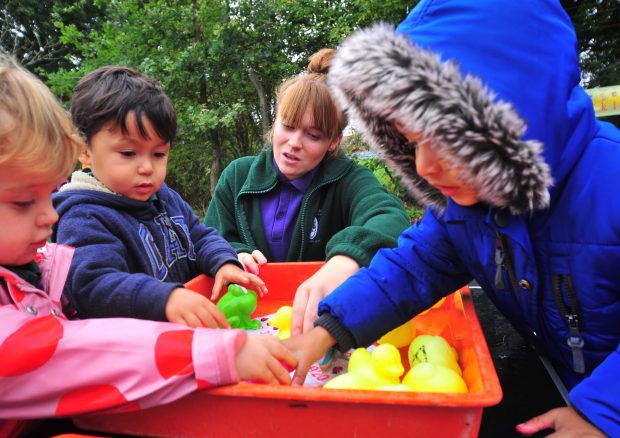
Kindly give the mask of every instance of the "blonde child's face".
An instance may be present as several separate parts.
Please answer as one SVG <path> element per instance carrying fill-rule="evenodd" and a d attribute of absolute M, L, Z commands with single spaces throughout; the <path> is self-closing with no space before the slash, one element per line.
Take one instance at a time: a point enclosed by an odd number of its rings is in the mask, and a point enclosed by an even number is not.
<path fill-rule="evenodd" d="M 80 159 L 83 164 L 91 168 L 95 177 L 111 190 L 116 193 L 138 201 L 146 201 L 161 188 L 165 180 L 167 164 L 170 148 L 170 143 L 162 140 L 158 135 L 149 119 L 143 116 L 143 122 L 148 138 L 147 140 L 141 135 L 138 126 L 135 112 L 131 111 L 127 116 L 126 124 L 128 133 L 123 133 L 120 126 L 116 126 L 114 121 L 108 122 L 96 133 L 91 138 L 87 149 Z"/>
<path fill-rule="evenodd" d="M 320 163 L 326 153 L 338 145 L 338 141 L 332 141 L 323 133 L 315 127 L 311 111 L 307 109 L 300 125 L 296 127 L 290 126 L 278 115 L 274 128 L 273 139 L 273 154 L 279 169 L 288 180 L 295 180 L 305 175 Z"/>
<path fill-rule="evenodd" d="M 456 203 L 463 206 L 470 206 L 479 202 L 479 194 L 477 189 L 472 185 L 464 181 L 459 174 L 459 169 L 451 164 L 450 158 L 441 156 L 436 148 L 433 148 L 428 140 L 421 137 L 419 134 L 408 131 L 401 125 L 397 123 L 396 126 L 399 132 L 405 136 L 409 142 L 416 144 L 416 172 L 431 185 L 440 191 L 444 196 L 449 197 Z"/>
<path fill-rule="evenodd" d="M 51 193 L 60 182 L 59 178 L 42 175 L 34 173 L 25 168 L 18 168 L 7 166 L 0 166 L 0 222 L 2 226 L 2 233 L 0 233 L 0 265 L 23 265 L 33 260 L 36 254 L 37 249 L 45 245 L 52 232 L 52 225 L 59 219 L 51 201 Z"/>

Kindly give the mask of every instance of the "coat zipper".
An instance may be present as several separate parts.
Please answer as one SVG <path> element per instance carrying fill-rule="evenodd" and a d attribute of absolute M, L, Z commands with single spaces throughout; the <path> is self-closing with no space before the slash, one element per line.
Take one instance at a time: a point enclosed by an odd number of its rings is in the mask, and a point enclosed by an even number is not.
<path fill-rule="evenodd" d="M 573 361 L 573 372 L 581 374 L 585 374 L 585 366 L 583 354 L 584 339 L 581 335 L 579 328 L 580 311 L 578 301 L 570 275 L 551 274 L 551 285 L 555 301 L 560 311 L 566 320 L 568 325 L 569 333 L 567 340 L 567 345 L 571 348 Z M 564 283 L 567 294 L 570 308 L 566 306 L 563 298 L 562 287 Z"/>
<path fill-rule="evenodd" d="M 510 242 L 507 236 L 496 230 L 495 261 L 496 265 L 495 282 L 495 287 L 500 290 L 505 288 L 504 277 L 504 272 L 507 272 L 510 282 L 511 290 L 517 301 L 519 301 L 519 297 L 516 279 L 514 261 Z"/>

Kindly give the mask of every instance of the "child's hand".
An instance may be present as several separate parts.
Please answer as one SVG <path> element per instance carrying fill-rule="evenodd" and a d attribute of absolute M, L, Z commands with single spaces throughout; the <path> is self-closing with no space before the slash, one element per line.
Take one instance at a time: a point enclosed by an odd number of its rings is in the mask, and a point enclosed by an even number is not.
<path fill-rule="evenodd" d="M 215 276 L 215 280 L 211 298 L 214 302 L 218 297 L 223 287 L 230 283 L 243 284 L 251 287 L 248 288 L 256 291 L 259 296 L 264 296 L 268 291 L 264 281 L 257 276 L 243 270 L 233 263 L 226 263 L 218 270 Z"/>
<path fill-rule="evenodd" d="M 556 408 L 516 426 L 517 432 L 526 435 L 531 435 L 538 432 L 549 429 L 556 430 L 551 436 L 564 437 L 586 437 L 593 438 L 597 437 L 604 438 L 606 435 L 579 415 L 572 407 L 564 407 L 562 408 Z"/>
<path fill-rule="evenodd" d="M 336 342 L 332 335 L 322 327 L 318 326 L 303 334 L 286 339 L 282 343 L 290 350 L 291 350 L 297 359 L 297 367 L 292 381 L 292 385 L 302 386 L 305 381 L 307 373 L 313 363 L 323 358 L 327 352 Z"/>
<path fill-rule="evenodd" d="M 242 252 L 243 253 L 238 253 L 238 259 L 245 267 L 246 271 L 254 274 L 259 276 L 259 267 L 267 262 L 267 260 L 261 251 L 255 249 L 251 254 Z"/>
<path fill-rule="evenodd" d="M 356 261 L 344 255 L 336 255 L 323 265 L 317 272 L 302 283 L 296 291 L 293 303 L 293 309 L 291 331 L 292 336 L 298 335 L 313 328 L 313 323 L 317 318 L 318 306 L 320 301 L 328 295 L 348 278 L 359 270 L 360 268 Z"/>
<path fill-rule="evenodd" d="M 297 361 L 291 352 L 276 337 L 269 335 L 248 334 L 247 341 L 237 355 L 236 360 L 236 365 L 239 376 L 241 380 L 252 380 L 259 381 L 270 384 L 291 384 L 291 379 L 289 373 L 283 365 L 286 364 L 293 370 L 297 365 Z"/>
<path fill-rule="evenodd" d="M 224 315 L 221 311 L 215 304 L 205 297 L 191 290 L 184 288 L 176 288 L 171 293 L 166 304 L 165 311 L 168 321 L 178 323 L 184 324 L 191 327 L 202 327 L 215 328 L 219 327 L 226 328 L 231 328 Z"/>

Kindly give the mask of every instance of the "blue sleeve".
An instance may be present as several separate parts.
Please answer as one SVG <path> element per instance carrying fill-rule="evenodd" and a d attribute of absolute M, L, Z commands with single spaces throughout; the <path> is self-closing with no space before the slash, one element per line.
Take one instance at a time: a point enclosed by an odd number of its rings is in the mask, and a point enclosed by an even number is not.
<path fill-rule="evenodd" d="M 213 277 L 221 267 L 227 263 L 233 263 L 243 269 L 243 265 L 238 260 L 236 251 L 232 247 L 219 233 L 215 228 L 207 226 L 199 221 L 198 217 L 194 214 L 191 208 L 176 192 L 177 200 L 185 218 L 196 253 L 196 260 L 198 268 L 201 272 Z"/>
<path fill-rule="evenodd" d="M 570 391 L 569 395 L 572 405 L 592 423 L 610 437 L 620 437 L 620 380 L 618 376 L 620 372 L 620 345 L 615 352 L 611 354 L 593 371 L 591 375 L 578 384 Z"/>
<path fill-rule="evenodd" d="M 431 306 L 442 297 L 451 293 L 469 282 L 471 277 L 457 255 L 443 224 L 428 210 L 422 221 L 413 225 L 403 232 L 399 238 L 398 247 L 394 249 L 382 249 L 375 256 L 368 268 L 363 268 L 350 278 L 321 302 L 319 306 L 319 315 L 327 312 L 339 321 L 355 339 L 356 346 L 367 346 L 392 329 L 402 324 L 420 312 Z"/>
<path fill-rule="evenodd" d="M 90 211 L 76 206 L 63 214 L 57 228 L 57 242 L 76 247 L 67 283 L 64 292 L 80 318 L 105 317 L 129 317 L 165 321 L 165 306 L 172 290 L 183 285 L 175 282 L 161 282 L 149 275 L 141 273 L 132 273 L 131 261 L 141 257 L 136 248 L 125 244 L 116 235 L 113 228 L 122 224 L 102 218 Z"/>

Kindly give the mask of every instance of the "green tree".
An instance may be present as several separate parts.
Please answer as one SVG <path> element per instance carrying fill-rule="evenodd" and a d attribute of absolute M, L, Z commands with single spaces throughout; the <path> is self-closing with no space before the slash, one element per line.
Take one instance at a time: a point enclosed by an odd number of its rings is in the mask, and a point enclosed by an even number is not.
<path fill-rule="evenodd" d="M 49 72 L 53 72 L 62 67 L 68 67 L 77 60 L 73 59 L 74 47 L 63 42 L 61 30 L 54 24 L 59 21 L 70 24 L 83 31 L 100 26 L 99 17 L 104 16 L 105 4 L 96 5 L 91 1 L 31 0 L 5 0 L 0 8 L 0 50 L 13 55 L 27 68 L 44 75 Z"/>
<path fill-rule="evenodd" d="M 562 0 L 563 6 L 571 18 L 577 34 L 578 40 L 583 85 L 587 88 L 620 84 L 620 37 L 620 2 L 616 0 Z"/>

